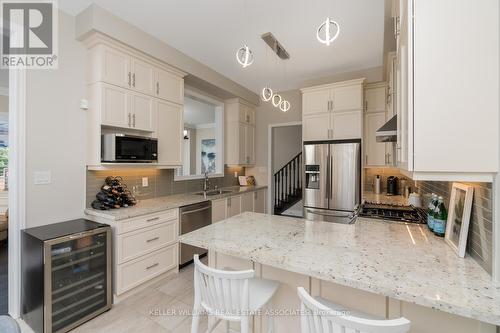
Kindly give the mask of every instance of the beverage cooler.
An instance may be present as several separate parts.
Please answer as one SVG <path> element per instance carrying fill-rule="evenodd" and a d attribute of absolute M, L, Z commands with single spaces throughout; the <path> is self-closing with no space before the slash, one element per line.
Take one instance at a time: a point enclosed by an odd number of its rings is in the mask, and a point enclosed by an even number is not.
<path fill-rule="evenodd" d="M 111 266 L 111 229 L 108 225 L 97 223 L 83 219 L 78 219 L 24 230 L 21 235 L 22 247 L 21 265 L 22 269 L 22 290 L 21 294 L 22 304 L 21 315 L 25 322 L 37 333 L 59 333 L 66 332 L 105 311 L 110 309 L 112 303 Z"/>

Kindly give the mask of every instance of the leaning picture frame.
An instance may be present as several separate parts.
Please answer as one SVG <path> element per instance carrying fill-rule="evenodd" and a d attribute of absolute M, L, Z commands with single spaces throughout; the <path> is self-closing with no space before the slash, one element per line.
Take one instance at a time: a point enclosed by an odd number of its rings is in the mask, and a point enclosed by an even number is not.
<path fill-rule="evenodd" d="M 449 210 L 446 228 L 445 241 L 454 249 L 458 256 L 462 258 L 465 257 L 465 253 L 472 207 L 473 193 L 474 188 L 472 186 L 459 183 L 453 183 L 452 188 L 449 205 Z"/>

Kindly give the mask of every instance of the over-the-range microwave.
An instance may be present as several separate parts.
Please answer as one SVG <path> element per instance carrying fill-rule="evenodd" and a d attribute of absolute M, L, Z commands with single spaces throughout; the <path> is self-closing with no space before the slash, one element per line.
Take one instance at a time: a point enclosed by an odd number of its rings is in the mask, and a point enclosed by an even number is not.
<path fill-rule="evenodd" d="M 106 134 L 101 135 L 101 162 L 116 163 L 153 163 L 158 161 L 157 143 L 157 139 L 153 138 L 139 136 L 135 136 L 116 133 Z"/>

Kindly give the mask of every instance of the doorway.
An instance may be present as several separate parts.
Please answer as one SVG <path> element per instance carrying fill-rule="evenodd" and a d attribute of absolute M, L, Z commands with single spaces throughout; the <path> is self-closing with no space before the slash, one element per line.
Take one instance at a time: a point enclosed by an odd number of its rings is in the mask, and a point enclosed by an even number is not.
<path fill-rule="evenodd" d="M 283 215 L 297 217 L 303 217 L 302 205 L 302 125 L 299 121 L 294 123 L 276 124 L 270 125 L 269 130 L 269 156 L 268 167 L 270 171 L 269 175 L 270 199 L 270 211 L 275 215 Z"/>

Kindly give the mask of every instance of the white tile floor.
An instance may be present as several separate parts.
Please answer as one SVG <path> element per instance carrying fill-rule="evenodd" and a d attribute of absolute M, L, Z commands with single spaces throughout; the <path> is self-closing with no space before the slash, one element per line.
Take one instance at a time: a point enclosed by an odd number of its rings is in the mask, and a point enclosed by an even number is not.
<path fill-rule="evenodd" d="M 70 332 L 75 333 L 168 333 L 172 332 L 179 333 L 190 333 L 191 321 L 190 313 L 192 309 L 194 297 L 193 282 L 193 264 L 180 270 L 179 274 L 172 275 L 137 293 L 112 306 L 111 310 L 82 325 Z M 204 332 L 207 327 L 207 320 L 205 316 L 200 326 L 200 332 Z M 215 332 L 225 332 L 224 325 L 220 323 Z M 21 323 L 23 333 L 31 333 L 30 329 Z"/>

